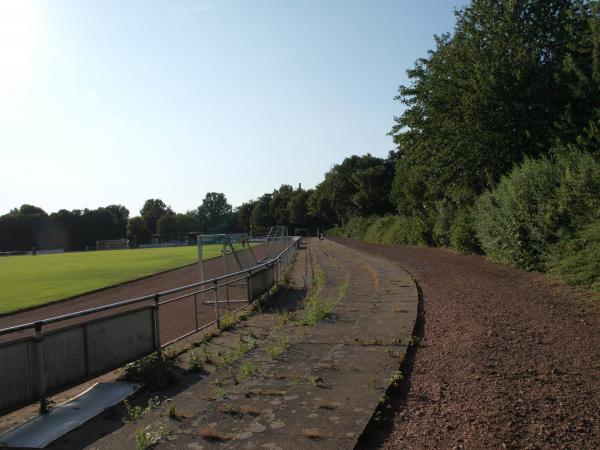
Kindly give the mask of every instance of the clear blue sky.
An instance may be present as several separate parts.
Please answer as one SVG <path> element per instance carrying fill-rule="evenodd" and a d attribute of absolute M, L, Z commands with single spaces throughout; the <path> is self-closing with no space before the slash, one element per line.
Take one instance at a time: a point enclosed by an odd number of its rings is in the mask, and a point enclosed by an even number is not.
<path fill-rule="evenodd" d="M 309 188 L 321 181 L 325 172 L 348 155 L 368 153 L 384 157 L 394 146 L 387 133 L 403 107 L 393 99 L 399 84 L 406 82 L 405 70 L 433 46 L 433 34 L 453 30 L 453 9 L 467 2 L 453 0 L 0 0 L 0 215 L 23 203 L 36 204 L 47 211 L 124 204 L 136 215 L 146 198 L 161 198 L 178 213 L 197 207 L 207 191 L 223 192 L 234 206 L 270 191 L 284 183 Z"/>

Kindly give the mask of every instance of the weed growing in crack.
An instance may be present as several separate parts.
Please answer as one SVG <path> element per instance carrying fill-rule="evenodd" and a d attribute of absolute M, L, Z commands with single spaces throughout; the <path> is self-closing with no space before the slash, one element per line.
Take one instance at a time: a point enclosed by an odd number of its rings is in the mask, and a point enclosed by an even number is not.
<path fill-rule="evenodd" d="M 228 393 L 224 388 L 220 387 L 216 387 L 214 390 L 214 397 L 217 399 L 222 399 L 227 398 Z"/>
<path fill-rule="evenodd" d="M 135 434 L 136 450 L 144 450 L 152 446 L 168 434 L 168 432 L 161 423 L 155 423 L 142 428 L 136 429 Z"/>
<path fill-rule="evenodd" d="M 196 350 L 192 349 L 189 353 L 189 369 L 187 369 L 191 372 L 199 372 L 203 371 L 203 360 L 201 356 Z"/>
<path fill-rule="evenodd" d="M 176 383 L 177 379 L 173 362 L 166 360 L 160 355 L 154 354 L 126 365 L 123 374 L 120 379 L 124 381 L 139 382 L 150 388 L 161 389 Z"/>
<path fill-rule="evenodd" d="M 404 381 L 404 376 L 400 370 L 397 370 L 390 378 L 390 384 L 394 386 L 395 388 L 403 379 Z"/>
<path fill-rule="evenodd" d="M 277 342 L 277 343 L 267 349 L 267 353 L 270 358 L 274 359 L 278 357 L 286 351 L 289 346 L 288 340 L 284 338 L 280 338 Z"/>
<path fill-rule="evenodd" d="M 257 370 L 250 362 L 244 362 L 240 367 L 234 378 L 236 383 L 237 384 L 241 383 L 247 379 L 255 374 Z"/>
<path fill-rule="evenodd" d="M 123 403 L 126 409 L 126 416 L 121 420 L 125 423 L 135 422 L 142 417 L 148 413 L 152 410 L 160 407 L 161 403 L 160 399 L 156 396 L 148 400 L 147 406 L 131 406 L 128 400 L 124 400 Z"/>
<path fill-rule="evenodd" d="M 175 405 L 171 405 L 168 410 L 168 414 L 169 418 L 173 420 L 178 421 L 182 420 L 183 416 L 177 413 Z"/>

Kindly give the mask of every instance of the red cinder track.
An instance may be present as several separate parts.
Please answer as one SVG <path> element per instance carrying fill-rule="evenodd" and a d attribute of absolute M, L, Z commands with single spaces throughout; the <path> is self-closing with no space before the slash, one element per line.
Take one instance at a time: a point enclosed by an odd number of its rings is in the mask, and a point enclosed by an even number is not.
<path fill-rule="evenodd" d="M 552 282 L 541 274 L 525 272 L 508 266 L 492 263 L 481 256 L 460 255 L 447 250 L 415 247 L 374 245 L 340 238 L 345 245 L 381 255 L 397 263 L 414 276 L 422 290 L 423 314 L 420 325 L 424 330 L 422 342 L 416 349 L 409 378 L 400 391 L 391 395 L 393 407 L 388 417 L 392 426 L 384 427 L 385 421 L 373 422 L 365 436 L 362 448 L 569 448 L 587 449 L 599 448 L 600 440 L 600 300 Z"/>
<path fill-rule="evenodd" d="M 68 300 L 0 317 L 0 329 L 12 326 L 114 303 L 133 298 L 140 297 L 192 284 L 199 282 L 199 273 L 198 268 L 196 264 L 138 280 L 126 283 L 100 291 L 84 295 Z M 160 320 L 161 342 L 167 342 L 193 329 L 195 325 L 193 298 L 190 298 L 161 306 L 160 313 Z M 47 330 L 112 314 L 118 311 L 140 307 L 143 303 L 74 319 L 45 327 Z M 221 260 L 215 259 L 204 262 L 204 278 L 208 279 L 223 275 Z M 207 323 L 215 319 L 214 305 L 203 305 L 199 300 L 198 319 L 199 324 Z M 240 286 L 239 288 L 230 288 L 230 299 L 246 299 L 246 289 Z M 0 343 L 25 334 L 0 336 Z M 161 301 L 177 296 L 182 296 L 186 292 L 180 292 L 170 296 L 161 297 Z M 219 290 L 219 298 L 224 299 L 225 293 L 224 288 Z M 213 293 L 205 293 L 206 300 L 213 300 Z M 227 312 L 225 305 L 221 305 L 221 316 Z M 242 305 L 233 303 L 230 309 L 236 309 Z M 255 253 L 261 253 L 260 248 L 256 248 Z M 151 304 L 150 299 L 147 304 Z"/>

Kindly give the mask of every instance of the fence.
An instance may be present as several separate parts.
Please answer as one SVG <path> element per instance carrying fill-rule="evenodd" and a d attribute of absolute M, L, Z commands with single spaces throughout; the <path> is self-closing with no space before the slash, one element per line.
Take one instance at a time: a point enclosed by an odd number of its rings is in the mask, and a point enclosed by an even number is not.
<path fill-rule="evenodd" d="M 300 238 L 296 238 L 275 258 L 244 270 L 159 293 L 0 330 L 0 337 L 10 335 L 14 338 L 0 344 L 0 413 L 9 412 L 140 358 L 215 324 L 218 328 L 222 319 L 242 309 L 270 289 L 282 276 L 284 270 L 291 263 Z M 237 298 L 243 294 L 247 303 L 233 311 L 226 291 L 234 291 Z M 203 300 L 204 295 L 212 297 L 209 301 Z"/>

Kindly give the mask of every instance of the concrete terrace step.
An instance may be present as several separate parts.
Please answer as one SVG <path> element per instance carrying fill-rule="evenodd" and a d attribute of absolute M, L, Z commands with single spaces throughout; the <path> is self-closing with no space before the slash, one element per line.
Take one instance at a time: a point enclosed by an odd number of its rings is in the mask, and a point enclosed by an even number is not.
<path fill-rule="evenodd" d="M 170 420 L 164 410 L 152 413 L 138 424 L 131 424 L 94 443 L 90 449 L 130 448 L 136 430 L 154 426 L 165 430 L 155 448 L 178 449 L 243 448 L 248 449 L 352 448 L 368 423 L 382 396 L 394 380 L 411 337 L 417 315 L 418 293 L 412 278 L 397 266 L 382 258 L 365 254 L 329 241 L 309 240 L 312 261 L 316 262 L 313 272 L 323 271 L 326 278 L 320 297 L 333 301 L 334 307 L 329 317 L 311 327 L 296 325 L 275 328 L 271 343 L 283 334 L 289 341 L 290 347 L 277 358 L 269 358 L 260 347 L 245 355 L 235 363 L 236 371 L 245 362 L 258 369 L 256 373 L 238 384 L 226 384 L 227 396 L 221 399 L 210 398 L 206 391 L 235 370 L 220 369 L 203 380 L 202 386 L 192 386 L 173 397 L 169 403 L 186 412 L 185 417 L 179 421 Z M 301 284 L 308 274 L 308 270 L 295 270 L 292 274 L 292 284 Z"/>

